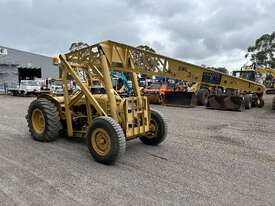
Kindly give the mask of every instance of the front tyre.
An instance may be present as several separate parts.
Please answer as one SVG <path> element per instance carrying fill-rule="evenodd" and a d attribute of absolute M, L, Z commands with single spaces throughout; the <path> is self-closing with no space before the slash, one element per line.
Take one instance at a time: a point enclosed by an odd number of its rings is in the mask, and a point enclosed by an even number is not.
<path fill-rule="evenodd" d="M 255 101 L 255 106 L 259 108 L 265 107 L 264 106 L 264 100 L 261 98 L 257 98 L 256 103 Z"/>
<path fill-rule="evenodd" d="M 248 94 L 246 94 L 245 96 L 244 94 L 244 99 L 245 109 L 251 109 L 252 107 L 252 95 Z"/>
<path fill-rule="evenodd" d="M 87 134 L 88 148 L 93 158 L 97 161 L 104 164 L 112 164 L 125 152 L 126 142 L 125 136 L 121 127 L 115 120 L 110 117 L 102 116 L 103 117 L 98 117 L 94 119 L 91 125 L 88 130 Z"/>
<path fill-rule="evenodd" d="M 246 107 L 245 104 L 245 100 L 243 100 L 240 102 L 239 109 L 238 107 L 237 111 L 241 112 L 245 111 Z"/>
<path fill-rule="evenodd" d="M 144 144 L 149 145 L 157 145 L 164 141 L 167 135 L 167 132 L 168 128 L 166 120 L 164 119 L 162 114 L 157 111 L 153 110 L 151 110 L 151 111 L 150 130 L 146 136 L 144 136 L 140 137 L 140 139 Z"/>
<path fill-rule="evenodd" d="M 208 89 L 203 88 L 201 89 L 200 89 L 197 95 L 197 99 L 198 105 L 203 106 L 207 105 L 209 97 L 209 93 Z"/>

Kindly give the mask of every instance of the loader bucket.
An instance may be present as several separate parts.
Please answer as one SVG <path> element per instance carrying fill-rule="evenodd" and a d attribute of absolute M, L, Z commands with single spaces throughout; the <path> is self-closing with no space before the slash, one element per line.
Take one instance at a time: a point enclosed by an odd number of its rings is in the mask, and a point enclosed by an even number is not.
<path fill-rule="evenodd" d="M 159 93 L 155 93 L 153 94 L 146 94 L 147 97 L 150 104 L 161 104 L 162 102 L 161 95 L 160 97 Z"/>
<path fill-rule="evenodd" d="M 172 92 L 168 91 L 170 92 L 165 92 L 163 102 L 164 105 L 171 106 L 188 107 L 192 107 L 196 106 L 196 96 L 194 92 L 190 92 L 174 91 Z"/>
<path fill-rule="evenodd" d="M 266 94 L 269 95 L 271 94 L 275 94 L 275 88 L 269 88 L 267 89 L 266 90 Z"/>
<path fill-rule="evenodd" d="M 242 111 L 244 110 L 244 102 L 243 97 L 239 96 L 232 96 L 220 95 L 222 96 L 211 95 L 208 100 L 207 107 L 212 109 L 225 110 Z"/>

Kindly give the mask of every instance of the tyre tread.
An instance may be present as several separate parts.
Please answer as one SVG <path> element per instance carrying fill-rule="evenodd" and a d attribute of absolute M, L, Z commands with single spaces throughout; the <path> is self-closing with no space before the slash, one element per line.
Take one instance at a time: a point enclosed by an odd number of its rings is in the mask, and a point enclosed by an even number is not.
<path fill-rule="evenodd" d="M 31 103 L 29 107 L 27 116 L 26 116 L 30 133 L 31 133 L 32 138 L 38 141 L 44 142 L 48 142 L 56 140 L 62 127 L 60 120 L 59 114 L 56 107 L 53 103 L 46 99 L 42 98 L 38 98 Z M 37 135 L 34 131 L 32 127 L 32 122 L 31 118 L 32 112 L 35 108 L 38 108 L 42 110 L 46 123 L 46 131 L 42 134 L 44 135 Z"/>
<path fill-rule="evenodd" d="M 123 131 L 121 127 L 118 123 L 117 121 L 116 121 L 112 118 L 108 116 L 100 116 L 93 120 L 93 122 L 89 129 L 87 133 L 88 145 L 88 147 L 92 156 L 93 156 L 95 160 L 104 164 L 114 164 L 116 160 L 120 158 L 124 153 L 126 149 L 126 139 Z M 117 139 L 118 147 L 116 151 L 112 151 L 114 152 L 112 155 L 105 158 L 106 157 L 98 157 L 93 150 L 93 149 L 91 146 L 91 137 L 93 124 L 101 121 L 103 121 L 109 125 L 115 132 Z"/>
<path fill-rule="evenodd" d="M 160 137 L 150 139 L 145 136 L 141 136 L 140 139 L 144 144 L 151 145 L 157 145 L 161 143 L 166 139 L 168 130 L 168 126 L 166 117 L 160 112 L 156 110 L 151 110 L 151 116 L 154 115 L 155 115 L 158 120 L 161 121 L 161 125 L 159 126 L 163 127 L 163 132 Z"/>

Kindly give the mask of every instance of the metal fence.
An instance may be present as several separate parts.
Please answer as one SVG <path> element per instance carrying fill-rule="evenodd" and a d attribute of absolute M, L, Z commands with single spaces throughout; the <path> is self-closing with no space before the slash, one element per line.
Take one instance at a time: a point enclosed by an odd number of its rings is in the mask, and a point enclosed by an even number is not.
<path fill-rule="evenodd" d="M 10 81 L 0 80 L 0 93 L 2 94 L 6 94 L 8 89 L 15 88 L 16 88 L 18 84 L 16 84 L 18 83 L 14 81 Z"/>

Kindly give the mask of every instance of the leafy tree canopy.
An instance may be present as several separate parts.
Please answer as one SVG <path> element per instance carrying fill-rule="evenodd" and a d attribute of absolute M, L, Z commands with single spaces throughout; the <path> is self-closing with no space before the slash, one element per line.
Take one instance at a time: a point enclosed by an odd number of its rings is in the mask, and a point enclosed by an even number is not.
<path fill-rule="evenodd" d="M 224 67 L 207 67 L 207 68 L 215 70 L 226 74 L 229 74 L 229 71 Z"/>
<path fill-rule="evenodd" d="M 155 69 L 153 68 L 159 65 L 157 61 L 154 57 L 148 57 L 144 55 L 145 54 L 139 51 L 135 51 L 133 54 L 135 61 L 134 63 L 138 66 L 143 66 L 147 63 L 150 67 L 150 68 Z M 153 52 L 151 53 L 156 53 L 156 51 L 152 48 L 146 45 L 140 45 L 135 48 L 137 48 L 146 51 Z M 149 76 L 144 74 L 141 74 L 141 77 L 148 78 L 149 78 Z"/>
<path fill-rule="evenodd" d="M 152 48 L 146 45 L 140 45 L 138 46 L 137 47 L 137 48 L 147 51 L 155 53 L 157 52 Z"/>
<path fill-rule="evenodd" d="M 268 67 L 275 68 L 275 31 L 270 34 L 264 34 L 256 40 L 254 45 L 248 47 L 247 51 L 248 51 L 246 55 L 244 56 L 247 58 L 254 64 L 259 67 Z"/>
<path fill-rule="evenodd" d="M 74 51 L 85 47 L 89 46 L 87 43 L 83 42 L 75 42 L 73 43 L 72 43 L 69 49 L 69 51 Z"/>

